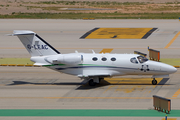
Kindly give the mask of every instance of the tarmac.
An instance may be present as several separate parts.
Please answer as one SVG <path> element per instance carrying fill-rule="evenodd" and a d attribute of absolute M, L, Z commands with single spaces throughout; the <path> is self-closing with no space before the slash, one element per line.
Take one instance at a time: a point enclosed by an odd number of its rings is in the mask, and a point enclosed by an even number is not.
<path fill-rule="evenodd" d="M 179 68 L 175 74 L 170 75 L 169 79 L 165 79 L 160 80 L 160 84 L 154 86 L 146 80 L 142 80 L 141 83 L 135 80 L 151 77 L 149 76 L 121 76 L 121 80 L 104 82 L 95 87 L 90 87 L 81 83 L 83 81 L 76 77 L 60 73 L 59 73 L 43 67 L 6 67 L 0 66 L 0 110 L 8 109 L 9 110 L 35 110 L 40 110 L 39 112 L 28 116 L 18 115 L 14 115 L 10 116 L 10 113 L 6 115 L 1 115 L 0 119 L 10 120 L 13 119 L 55 119 L 99 119 L 132 119 L 136 120 L 147 119 L 153 119 L 158 120 L 163 118 L 166 114 L 154 110 L 152 96 L 157 95 L 171 99 L 171 105 L 172 111 L 169 115 L 171 118 L 180 119 L 180 117 L 175 115 L 179 113 L 180 107 L 179 101 L 180 99 L 180 85 L 179 76 L 180 72 Z M 112 53 L 132 53 L 135 51 L 143 52 L 148 54 L 148 46 L 153 49 L 159 50 L 161 53 L 161 58 L 180 58 L 179 52 L 180 46 L 179 48 L 180 37 L 178 33 L 180 30 L 180 24 L 179 20 L 61 20 L 39 19 L 35 20 L 21 19 L 0 19 L 0 58 L 29 58 L 30 56 L 22 44 L 17 37 L 7 36 L 4 34 L 12 34 L 12 30 L 31 30 L 35 32 L 62 53 L 68 53 L 76 51 L 88 53 L 93 50 L 98 53 L 104 48 L 113 48 Z M 146 39 L 80 39 L 80 37 L 89 31 L 97 27 L 102 28 L 158 28 Z M 68 114 L 49 116 L 45 116 L 46 114 L 41 110 L 85 110 L 80 114 L 72 116 Z M 118 114 L 110 116 L 105 116 L 111 112 L 109 111 L 103 114 L 96 114 L 98 115 L 93 117 L 95 110 L 102 110 L 99 112 L 103 113 L 103 110 L 128 110 L 130 113 L 125 116 L 121 116 Z M 161 114 L 161 116 L 155 116 L 155 114 L 144 116 L 143 115 L 137 116 L 131 116 L 133 112 L 129 110 L 142 110 L 146 111 L 149 110 L 157 112 L 156 114 Z M 82 116 L 88 114 L 92 113 L 93 115 Z"/>

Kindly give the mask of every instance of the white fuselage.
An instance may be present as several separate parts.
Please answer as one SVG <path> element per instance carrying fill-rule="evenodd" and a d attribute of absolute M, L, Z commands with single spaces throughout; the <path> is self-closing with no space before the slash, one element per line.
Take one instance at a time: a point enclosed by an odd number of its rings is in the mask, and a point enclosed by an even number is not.
<path fill-rule="evenodd" d="M 46 56 L 38 57 L 31 57 L 31 60 L 36 62 L 35 66 L 36 65 L 42 65 L 54 70 L 64 73 L 78 76 L 79 77 L 101 76 L 109 76 L 130 75 L 167 75 L 173 73 L 177 71 L 177 69 L 172 66 L 159 62 L 152 61 L 147 59 L 145 61 L 141 62 L 141 60 L 137 58 L 142 56 L 135 54 L 98 54 L 92 53 L 94 54 L 80 53 L 71 53 L 69 54 L 62 54 Z"/>

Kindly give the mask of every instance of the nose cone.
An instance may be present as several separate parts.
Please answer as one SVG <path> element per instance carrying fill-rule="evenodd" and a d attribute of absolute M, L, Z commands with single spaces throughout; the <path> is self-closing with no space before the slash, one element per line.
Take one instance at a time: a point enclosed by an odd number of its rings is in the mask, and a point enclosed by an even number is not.
<path fill-rule="evenodd" d="M 170 65 L 165 64 L 165 66 L 164 64 L 162 68 L 170 74 L 174 73 L 178 70 L 176 68 Z"/>
<path fill-rule="evenodd" d="M 152 61 L 148 61 L 147 64 L 149 65 L 150 71 L 151 69 L 156 71 L 157 74 L 171 74 L 176 72 L 178 70 L 176 68 L 170 65 L 164 63 Z"/>

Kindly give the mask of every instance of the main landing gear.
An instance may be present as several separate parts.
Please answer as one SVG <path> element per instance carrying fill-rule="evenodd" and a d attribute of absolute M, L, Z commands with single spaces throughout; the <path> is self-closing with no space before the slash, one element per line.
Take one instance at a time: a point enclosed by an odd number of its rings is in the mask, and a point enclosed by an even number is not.
<path fill-rule="evenodd" d="M 92 80 L 94 79 L 90 79 L 89 82 L 89 86 L 95 86 L 97 83 Z"/>
<path fill-rule="evenodd" d="M 94 86 L 99 83 L 101 83 L 99 82 L 105 78 L 100 78 L 96 77 L 94 78 L 90 78 L 89 82 L 89 86 Z"/>
<path fill-rule="evenodd" d="M 154 78 L 153 77 L 152 84 L 153 85 L 157 85 L 157 80 Z"/>

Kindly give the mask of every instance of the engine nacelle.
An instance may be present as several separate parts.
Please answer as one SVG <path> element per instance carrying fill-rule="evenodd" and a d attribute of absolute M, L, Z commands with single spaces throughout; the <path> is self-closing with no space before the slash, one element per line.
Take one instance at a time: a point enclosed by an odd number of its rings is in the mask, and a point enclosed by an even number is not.
<path fill-rule="evenodd" d="M 62 64 L 73 65 L 77 64 L 81 64 L 83 61 L 83 56 L 82 55 L 74 54 L 66 54 L 64 55 L 63 55 L 57 58 L 57 62 L 60 62 Z"/>

